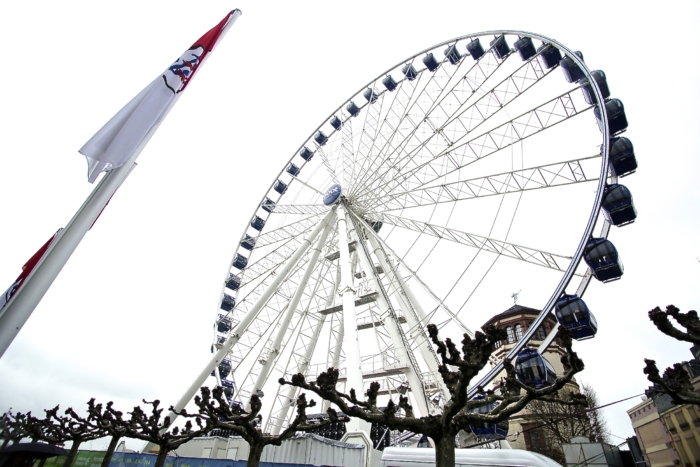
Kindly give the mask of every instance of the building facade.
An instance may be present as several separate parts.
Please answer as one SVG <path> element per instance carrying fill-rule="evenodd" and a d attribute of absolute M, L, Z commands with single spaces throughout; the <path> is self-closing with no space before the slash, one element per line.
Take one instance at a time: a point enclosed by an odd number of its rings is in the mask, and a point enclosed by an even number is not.
<path fill-rule="evenodd" d="M 563 462 L 563 451 L 558 443 L 553 443 L 549 432 L 542 428 L 542 418 L 526 409 L 509 419 L 509 434 L 522 433 L 514 440 L 509 440 L 511 446 L 515 449 L 524 449 L 542 453 Z M 493 354 L 494 360 L 492 366 L 503 360 L 510 351 L 532 326 L 541 310 L 534 309 L 516 304 L 507 310 L 493 317 L 484 324 L 482 328 L 491 325 L 506 331 L 506 339 L 497 344 L 497 349 Z M 560 358 L 566 353 L 559 339 L 555 339 L 543 355 L 553 366 L 557 375 L 561 375 L 565 372 Z M 535 332 L 533 338 L 527 343 L 529 347 L 537 349 L 549 333 L 557 324 L 556 318 L 551 312 Z M 564 389 L 575 393 L 581 392 L 576 380 L 572 380 Z M 505 372 L 494 380 L 498 386 L 498 380 L 506 376 Z M 566 443 L 571 438 L 567 436 Z"/>
<path fill-rule="evenodd" d="M 632 425 L 643 452 L 646 463 L 649 467 L 669 467 L 679 464 L 679 457 L 673 446 L 671 439 L 660 417 L 655 403 L 653 399 L 644 396 L 644 400 L 639 404 L 626 411 L 632 422 Z"/>
<path fill-rule="evenodd" d="M 700 466 L 700 410 L 697 406 L 690 404 L 676 405 L 669 395 L 661 393 L 652 386 L 646 391 L 647 399 L 641 403 L 627 411 L 643 450 L 648 463 L 652 467 L 663 467 L 673 465 L 680 465 L 684 467 L 695 467 Z M 695 358 L 682 364 L 690 376 L 693 385 L 696 391 L 700 393 L 700 360 Z"/>

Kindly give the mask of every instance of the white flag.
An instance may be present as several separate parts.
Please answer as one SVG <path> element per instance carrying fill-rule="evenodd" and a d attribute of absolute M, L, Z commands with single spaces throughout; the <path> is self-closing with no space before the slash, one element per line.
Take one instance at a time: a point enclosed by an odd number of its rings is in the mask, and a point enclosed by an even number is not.
<path fill-rule="evenodd" d="M 93 184 L 100 173 L 119 167 L 131 156 L 151 130 L 157 128 L 208 55 L 241 13 L 240 10 L 233 10 L 222 21 L 199 39 L 174 63 L 126 105 L 95 134 L 79 151 L 88 160 L 88 181 Z"/>

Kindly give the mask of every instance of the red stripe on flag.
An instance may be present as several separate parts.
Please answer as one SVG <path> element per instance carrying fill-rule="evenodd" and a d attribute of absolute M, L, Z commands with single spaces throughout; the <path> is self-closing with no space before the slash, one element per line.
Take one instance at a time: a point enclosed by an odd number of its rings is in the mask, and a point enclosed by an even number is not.
<path fill-rule="evenodd" d="M 46 252 L 60 230 L 60 229 L 22 266 L 22 272 L 15 281 L 0 298 L 0 311 L 7 303 L 15 295 L 29 275 L 39 262 Z"/>
<path fill-rule="evenodd" d="M 190 49 L 194 49 L 201 46 L 204 50 L 198 64 L 193 71 L 190 77 L 185 82 L 179 92 L 183 92 L 195 74 L 200 65 L 203 61 L 207 54 L 213 50 L 222 32 L 228 23 L 234 11 L 232 11 L 218 24 L 194 42 Z"/>

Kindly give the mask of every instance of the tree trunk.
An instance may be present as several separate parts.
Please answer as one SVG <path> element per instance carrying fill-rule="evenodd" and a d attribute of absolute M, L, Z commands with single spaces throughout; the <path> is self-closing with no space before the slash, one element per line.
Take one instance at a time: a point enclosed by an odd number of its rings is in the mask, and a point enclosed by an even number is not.
<path fill-rule="evenodd" d="M 437 439 L 433 438 L 435 443 L 436 467 L 455 467 L 455 436 L 448 433 Z"/>
<path fill-rule="evenodd" d="M 262 453 L 265 447 L 262 443 L 252 443 L 254 444 L 249 443 L 250 450 L 247 462 L 247 467 L 259 467 Z"/>
<path fill-rule="evenodd" d="M 111 440 L 104 457 L 102 462 L 101 467 L 108 467 L 110 462 L 111 462 L 111 458 L 118 444 L 121 437 L 120 435 L 114 435 Z"/>
<path fill-rule="evenodd" d="M 78 451 L 79 448 L 82 442 L 82 440 L 73 440 L 73 443 L 66 459 L 63 465 L 63 467 L 71 467 L 77 455 Z"/>
<path fill-rule="evenodd" d="M 163 467 L 165 463 L 167 456 L 168 450 L 166 446 L 159 446 L 159 450 L 155 465 L 154 467 Z"/>
<path fill-rule="evenodd" d="M 0 450 L 5 448 L 8 444 L 10 441 L 9 437 L 8 439 L 3 440 L 2 446 L 0 446 Z"/>
<path fill-rule="evenodd" d="M 43 459 L 41 459 L 37 466 L 38 467 L 43 467 L 46 462 L 47 459 L 45 458 Z"/>

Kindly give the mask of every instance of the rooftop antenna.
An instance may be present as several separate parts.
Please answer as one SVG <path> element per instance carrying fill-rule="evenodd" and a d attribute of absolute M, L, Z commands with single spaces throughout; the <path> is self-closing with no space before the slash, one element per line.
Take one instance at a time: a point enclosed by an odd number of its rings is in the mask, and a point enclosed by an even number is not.
<path fill-rule="evenodd" d="M 522 290 L 519 290 L 519 291 L 512 294 L 511 297 L 514 301 L 514 306 L 515 304 L 516 306 L 519 295 L 520 294 Z"/>

